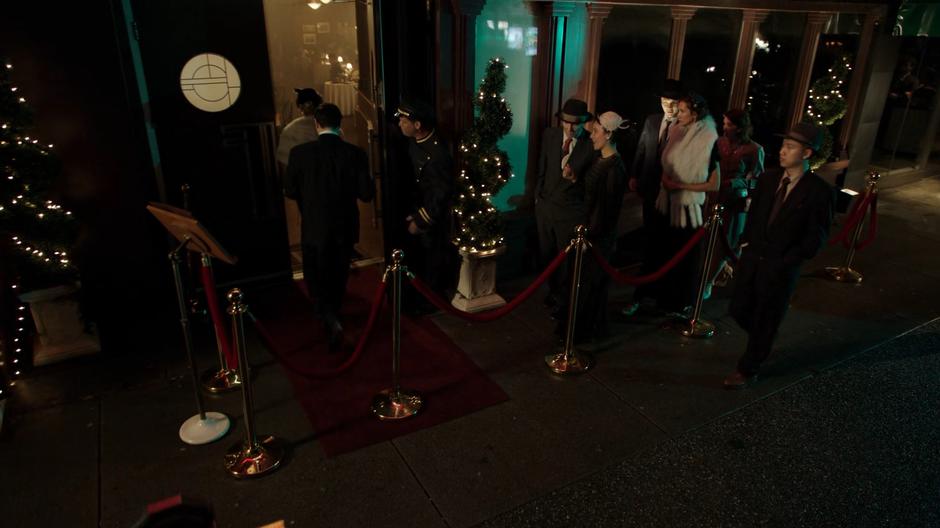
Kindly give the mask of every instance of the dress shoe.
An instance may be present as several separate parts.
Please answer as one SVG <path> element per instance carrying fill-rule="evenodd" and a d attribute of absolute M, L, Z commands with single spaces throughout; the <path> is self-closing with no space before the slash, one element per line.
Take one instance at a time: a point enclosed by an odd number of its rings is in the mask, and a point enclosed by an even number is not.
<path fill-rule="evenodd" d="M 757 381 L 757 374 L 748 376 L 736 370 L 724 379 L 723 384 L 724 388 L 734 390 L 745 389 Z"/>

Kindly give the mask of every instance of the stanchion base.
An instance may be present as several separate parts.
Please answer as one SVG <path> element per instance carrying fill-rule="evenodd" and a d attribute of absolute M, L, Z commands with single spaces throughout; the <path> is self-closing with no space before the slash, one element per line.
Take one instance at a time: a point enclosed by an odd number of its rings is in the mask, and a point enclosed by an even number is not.
<path fill-rule="evenodd" d="M 381 420 L 395 420 L 407 418 L 416 415 L 423 407 L 423 399 L 417 394 L 413 392 L 402 390 L 387 389 L 382 391 L 373 399 L 372 406 L 373 413 Z"/>
<path fill-rule="evenodd" d="M 675 322 L 675 327 L 684 337 L 705 338 L 710 338 L 714 336 L 715 332 L 715 327 L 713 323 L 703 320 L 698 320 L 682 319 Z"/>
<path fill-rule="evenodd" d="M 230 420 L 226 415 L 216 412 L 206 412 L 204 421 L 198 414 L 191 417 L 182 424 L 179 430 L 180 439 L 184 442 L 191 445 L 201 445 L 211 443 L 225 436 L 230 427 Z"/>
<path fill-rule="evenodd" d="M 564 352 L 551 355 L 546 355 L 544 359 L 546 364 L 554 373 L 564 375 L 582 374 L 594 366 L 594 361 L 588 354 L 572 352 L 566 359 Z"/>
<path fill-rule="evenodd" d="M 847 267 L 826 267 L 825 270 L 830 279 L 839 282 L 843 282 L 859 284 L 863 281 L 863 275 L 857 271 Z"/>
<path fill-rule="evenodd" d="M 242 441 L 231 447 L 225 457 L 224 463 L 226 471 L 231 475 L 237 478 L 247 478 L 261 476 L 278 468 L 285 455 L 285 450 L 279 439 L 273 436 L 264 436 L 258 438 L 254 446 L 250 446 L 248 442 Z"/>
<path fill-rule="evenodd" d="M 204 390 L 210 393 L 215 394 L 227 392 L 241 388 L 241 379 L 236 370 L 206 370 L 201 377 L 201 382 Z"/>

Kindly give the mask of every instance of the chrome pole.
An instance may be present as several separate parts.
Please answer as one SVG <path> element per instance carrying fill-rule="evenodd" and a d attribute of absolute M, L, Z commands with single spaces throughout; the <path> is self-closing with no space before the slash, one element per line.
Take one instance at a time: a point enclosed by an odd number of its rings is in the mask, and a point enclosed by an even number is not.
<path fill-rule="evenodd" d="M 400 385 L 400 357 L 401 335 L 400 331 L 401 311 L 402 275 L 408 270 L 403 264 L 404 255 L 403 251 L 395 249 L 392 253 L 392 262 L 386 272 L 391 276 L 392 298 L 392 388 L 381 391 L 372 401 L 372 410 L 376 417 L 382 420 L 396 420 L 411 417 L 418 413 L 423 408 L 423 399 L 417 392 L 402 389 Z"/>
<path fill-rule="evenodd" d="M 700 319 L 705 287 L 708 281 L 711 261 L 714 255 L 718 239 L 721 232 L 720 228 L 722 220 L 721 216 L 724 210 L 723 205 L 715 203 L 709 223 L 709 236 L 705 256 L 702 267 L 698 289 L 693 311 L 690 319 L 682 321 L 679 326 L 682 335 L 689 337 L 711 338 L 715 332 L 715 327 L 713 323 Z"/>
<path fill-rule="evenodd" d="M 242 392 L 243 413 L 246 433 L 245 440 L 234 445 L 225 456 L 224 464 L 227 471 L 236 478 L 260 476 L 278 468 L 284 456 L 284 449 L 277 438 L 269 435 L 259 440 L 256 434 L 253 407 L 253 399 L 244 329 L 244 314 L 249 310 L 243 300 L 243 293 L 236 288 L 229 291 L 227 297 L 229 302 L 228 313 L 232 317 L 233 337 L 233 344 L 238 355 Z"/>
<path fill-rule="evenodd" d="M 575 247 L 575 257 L 572 276 L 564 347 L 561 352 L 545 356 L 545 362 L 550 369 L 557 374 L 579 374 L 585 372 L 593 366 L 593 360 L 589 355 L 577 352 L 574 342 L 578 304 L 580 291 L 584 252 L 587 248 L 586 234 L 587 230 L 584 225 L 578 225 L 575 230 L 576 237 L 572 242 Z"/>

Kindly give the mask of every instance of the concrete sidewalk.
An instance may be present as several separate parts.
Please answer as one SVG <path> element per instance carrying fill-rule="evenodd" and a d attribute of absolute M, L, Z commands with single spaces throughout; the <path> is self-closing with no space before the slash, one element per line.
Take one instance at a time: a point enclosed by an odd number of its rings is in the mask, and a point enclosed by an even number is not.
<path fill-rule="evenodd" d="M 828 248 L 807 266 L 773 356 L 759 384 L 744 392 L 723 391 L 721 383 L 743 349 L 745 336 L 725 314 L 729 289 L 716 289 L 704 312 L 721 330 L 711 341 L 690 340 L 663 328 L 665 319 L 650 318 L 627 321 L 615 315 L 633 290 L 617 288 L 612 295 L 613 337 L 594 349 L 599 365 L 583 377 L 559 378 L 547 372 L 541 357 L 554 349 L 553 324 L 538 301 L 530 301 L 508 317 L 489 324 L 470 324 L 439 314 L 433 320 L 511 396 L 507 402 L 437 426 L 335 458 L 324 457 L 280 367 L 253 340 L 258 430 L 285 438 L 292 454 L 280 471 L 254 481 L 233 481 L 222 472 L 222 455 L 243 433 L 237 394 L 210 399 L 208 407 L 234 417 L 233 432 L 216 444 L 191 448 L 178 441 L 177 428 L 193 411 L 191 388 L 179 349 L 171 361 L 86 359 L 45 369 L 18 383 L 1 449 L 8 456 L 0 482 L 0 504 L 11 526 L 130 526 L 149 502 L 180 492 L 211 500 L 221 527 L 257 526 L 282 519 L 295 526 L 363 526 L 674 525 L 937 525 L 938 483 L 938 323 L 940 289 L 940 180 L 927 179 L 881 194 L 879 239 L 855 260 L 866 279 L 860 287 L 833 283 L 814 274 L 825 265 L 841 263 L 844 249 Z M 525 286 L 525 280 L 500 286 L 509 296 Z M 210 343 L 202 342 L 204 365 L 212 359 Z"/>

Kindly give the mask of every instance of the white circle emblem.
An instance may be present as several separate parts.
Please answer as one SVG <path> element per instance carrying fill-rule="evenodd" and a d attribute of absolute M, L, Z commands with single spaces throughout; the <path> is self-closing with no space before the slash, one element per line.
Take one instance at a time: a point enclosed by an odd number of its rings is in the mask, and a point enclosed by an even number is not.
<path fill-rule="evenodd" d="M 231 107 L 237 99 L 240 93 L 240 78 L 234 65 L 222 56 L 216 54 L 204 53 L 195 56 L 184 65 L 180 74 L 180 87 L 187 100 L 198 109 L 208 112 L 219 112 Z"/>

